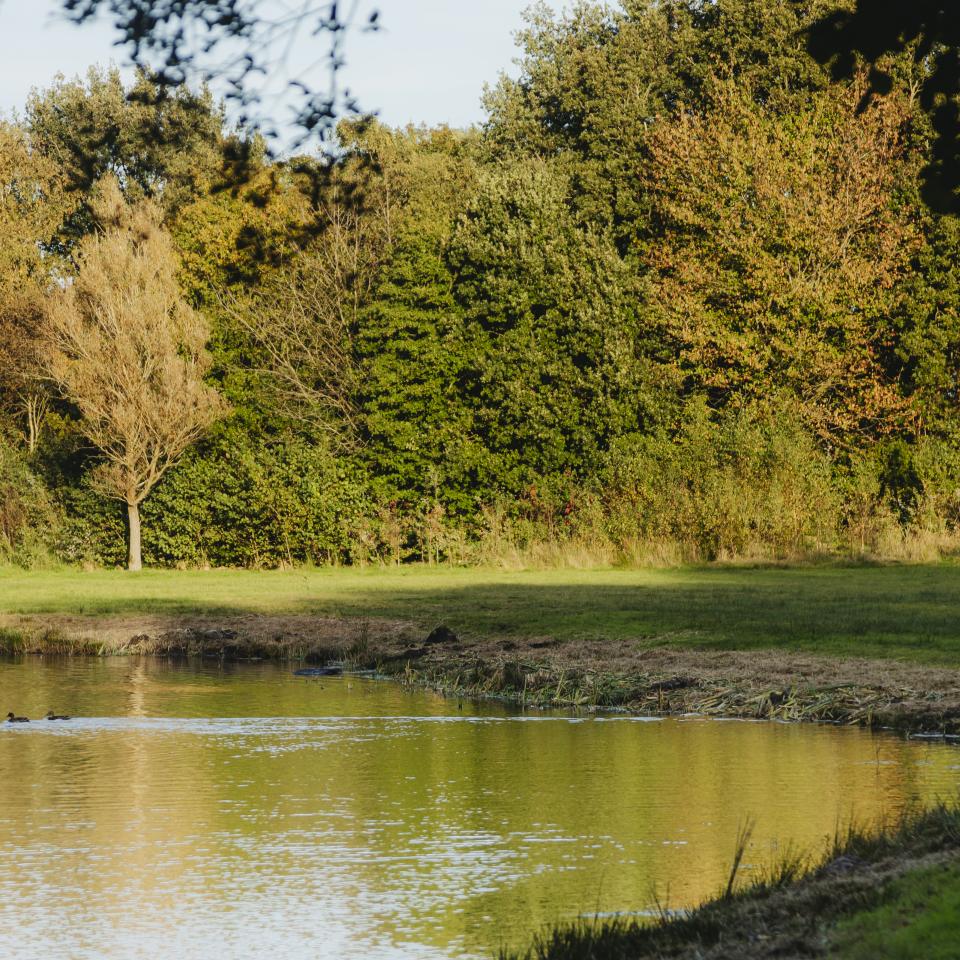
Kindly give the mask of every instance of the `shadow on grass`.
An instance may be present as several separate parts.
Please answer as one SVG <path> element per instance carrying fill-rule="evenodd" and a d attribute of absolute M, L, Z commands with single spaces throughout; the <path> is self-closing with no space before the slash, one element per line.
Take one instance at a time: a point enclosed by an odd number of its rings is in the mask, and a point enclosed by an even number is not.
<path fill-rule="evenodd" d="M 26 585 L 20 598 L 4 595 L 4 581 L 0 580 L 0 605 L 27 614 L 137 615 L 167 617 L 305 616 L 405 620 L 427 627 L 443 622 L 461 634 L 478 637 L 548 637 L 560 640 L 632 639 L 645 646 L 677 646 L 719 649 L 785 649 L 830 655 L 901 657 L 921 663 L 955 665 L 960 657 L 960 568 L 951 566 L 771 569 L 724 567 L 661 571 L 562 571 L 513 573 L 485 570 L 378 572 L 364 574 L 356 571 L 214 572 L 153 571 L 143 579 L 128 579 L 121 573 L 58 576 L 44 573 L 17 578 Z M 32 591 L 31 576 L 41 585 Z"/>

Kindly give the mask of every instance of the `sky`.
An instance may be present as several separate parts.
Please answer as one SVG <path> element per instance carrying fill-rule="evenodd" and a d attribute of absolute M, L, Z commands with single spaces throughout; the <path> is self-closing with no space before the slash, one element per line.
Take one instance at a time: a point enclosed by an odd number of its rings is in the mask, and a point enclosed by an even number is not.
<path fill-rule="evenodd" d="M 485 83 L 494 83 L 501 71 L 516 73 L 511 63 L 517 54 L 513 35 L 522 25 L 522 13 L 531 0 L 377 0 L 369 0 L 368 9 L 378 9 L 382 29 L 375 33 L 355 33 L 348 37 L 342 82 L 357 99 L 363 109 L 376 111 L 384 122 L 394 126 L 417 123 L 465 126 L 482 120 L 481 94 Z M 107 24 L 97 23 L 77 27 L 62 20 L 56 0 L 0 0 L 0 112 L 20 111 L 31 88 L 47 86 L 58 72 L 70 78 L 85 71 L 92 64 L 124 66 L 124 50 L 112 46 L 112 35 Z M 547 5 L 562 11 L 564 0 L 553 0 Z"/>

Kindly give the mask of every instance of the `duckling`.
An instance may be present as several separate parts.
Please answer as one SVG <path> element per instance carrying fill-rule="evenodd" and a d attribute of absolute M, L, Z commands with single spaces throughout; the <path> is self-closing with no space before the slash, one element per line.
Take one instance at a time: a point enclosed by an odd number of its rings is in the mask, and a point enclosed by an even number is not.
<path fill-rule="evenodd" d="M 54 711 L 48 711 L 44 718 L 46 720 L 68 720 L 72 718 L 68 715 L 57 715 L 52 712 Z"/>
<path fill-rule="evenodd" d="M 15 716 L 14 712 L 8 712 L 7 717 L 7 722 L 12 723 L 20 723 L 29 722 L 29 718 Z"/>

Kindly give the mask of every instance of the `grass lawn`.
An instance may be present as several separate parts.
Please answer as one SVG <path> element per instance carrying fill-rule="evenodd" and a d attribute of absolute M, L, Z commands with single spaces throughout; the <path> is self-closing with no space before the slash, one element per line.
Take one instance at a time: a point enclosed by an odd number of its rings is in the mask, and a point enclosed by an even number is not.
<path fill-rule="evenodd" d="M 840 925 L 834 935 L 834 956 L 839 960 L 918 960 L 955 960 L 960 954 L 960 866 L 951 865 L 909 873 L 892 886 L 887 903 L 881 907 L 858 914 Z"/>
<path fill-rule="evenodd" d="M 330 569 L 278 571 L 215 570 L 211 571 L 42 571 L 0 570 L 0 614 L 158 614 L 285 613 L 406 619 L 429 625 L 442 621 L 461 632 L 501 636 L 553 636 L 561 639 L 635 637 L 652 646 L 675 645 L 738 649 L 777 648 L 839 656 L 895 657 L 929 664 L 960 665 L 960 565 L 943 564 L 924 566 L 828 566 L 797 568 L 700 567 L 664 570 L 565 570 L 510 572 L 495 570 L 412 567 L 395 570 Z"/>

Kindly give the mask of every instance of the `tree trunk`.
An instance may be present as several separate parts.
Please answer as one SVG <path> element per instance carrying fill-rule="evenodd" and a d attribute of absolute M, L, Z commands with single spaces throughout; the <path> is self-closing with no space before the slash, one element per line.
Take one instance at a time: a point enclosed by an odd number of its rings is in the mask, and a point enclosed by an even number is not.
<path fill-rule="evenodd" d="M 24 402 L 24 409 L 27 422 L 27 440 L 29 453 L 33 454 L 36 449 L 47 408 L 47 398 L 40 394 L 30 394 Z"/>
<path fill-rule="evenodd" d="M 139 509 L 139 503 L 127 501 L 128 513 L 128 570 L 137 571 L 142 570 L 141 541 L 141 531 Z"/>

